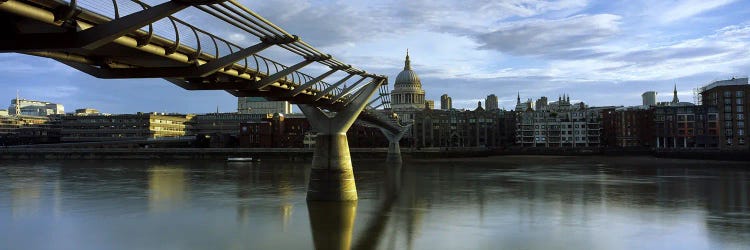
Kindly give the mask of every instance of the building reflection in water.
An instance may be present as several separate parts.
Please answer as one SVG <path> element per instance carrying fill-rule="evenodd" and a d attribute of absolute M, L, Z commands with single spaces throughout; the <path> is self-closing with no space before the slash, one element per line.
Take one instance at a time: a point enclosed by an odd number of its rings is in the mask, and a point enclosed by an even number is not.
<path fill-rule="evenodd" d="M 148 170 L 148 183 L 149 191 L 148 196 L 149 206 L 149 210 L 153 212 L 164 212 L 173 210 L 182 206 L 189 197 L 188 190 L 187 173 L 185 169 L 173 167 L 156 165 Z"/>
<path fill-rule="evenodd" d="M 43 184 L 43 178 L 38 176 L 26 176 L 28 177 L 15 178 L 11 177 L 11 187 L 10 194 L 11 192 L 12 215 L 14 218 L 34 215 L 38 212 L 40 207 Z"/>
<path fill-rule="evenodd" d="M 253 209 L 260 209 L 257 207 L 253 208 L 252 199 L 260 197 L 272 197 L 279 200 L 278 213 L 281 217 L 281 226 L 282 232 L 287 232 L 292 221 L 294 210 L 294 202 L 300 194 L 294 189 L 302 184 L 297 181 L 306 180 L 298 176 L 299 172 L 294 166 L 287 166 L 269 165 L 265 167 L 257 162 L 250 164 L 232 164 L 227 171 L 232 173 L 229 175 L 236 176 L 238 205 L 237 206 L 237 220 L 242 224 L 247 224 L 250 218 L 250 214 Z"/>

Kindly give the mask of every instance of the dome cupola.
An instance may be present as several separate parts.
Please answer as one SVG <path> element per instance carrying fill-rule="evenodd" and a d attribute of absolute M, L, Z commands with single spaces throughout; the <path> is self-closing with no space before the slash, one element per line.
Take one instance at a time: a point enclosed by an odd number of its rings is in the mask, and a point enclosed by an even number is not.
<path fill-rule="evenodd" d="M 411 68 L 409 55 L 407 50 L 404 69 L 397 75 L 395 83 L 394 88 L 421 88 L 421 82 L 419 78 L 415 72 Z"/>

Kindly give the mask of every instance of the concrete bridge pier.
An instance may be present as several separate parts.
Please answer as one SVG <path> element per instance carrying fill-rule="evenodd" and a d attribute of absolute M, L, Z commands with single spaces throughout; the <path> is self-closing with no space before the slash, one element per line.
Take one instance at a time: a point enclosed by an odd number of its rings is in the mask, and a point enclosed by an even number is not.
<path fill-rule="evenodd" d="M 408 127 L 404 127 L 402 130 L 397 133 L 394 133 L 382 128 L 380 128 L 381 131 L 389 141 L 389 145 L 386 160 L 387 163 L 402 163 L 402 159 L 400 147 L 399 143 L 402 138 L 408 130 Z"/>
<path fill-rule="evenodd" d="M 352 201 L 358 199 L 347 138 L 346 132 L 366 105 L 367 101 L 384 81 L 376 80 L 361 88 L 357 93 L 352 95 L 353 101 L 334 116 L 330 116 L 319 108 L 304 104 L 298 105 L 307 118 L 313 128 L 317 132 L 316 141 L 308 186 L 307 201 Z"/>

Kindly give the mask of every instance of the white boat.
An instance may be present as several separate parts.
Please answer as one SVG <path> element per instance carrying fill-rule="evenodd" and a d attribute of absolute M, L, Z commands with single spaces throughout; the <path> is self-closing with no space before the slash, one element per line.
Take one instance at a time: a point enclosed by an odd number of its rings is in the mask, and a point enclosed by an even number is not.
<path fill-rule="evenodd" d="M 257 162 L 260 160 L 256 158 L 255 159 L 251 157 L 230 157 L 225 160 L 228 162 Z"/>

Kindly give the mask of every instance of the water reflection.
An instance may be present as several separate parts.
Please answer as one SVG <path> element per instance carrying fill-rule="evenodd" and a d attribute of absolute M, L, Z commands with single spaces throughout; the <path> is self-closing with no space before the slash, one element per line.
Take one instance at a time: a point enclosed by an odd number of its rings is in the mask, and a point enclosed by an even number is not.
<path fill-rule="evenodd" d="M 177 167 L 157 165 L 148 170 L 148 185 L 149 189 L 148 198 L 150 211 L 155 212 L 167 212 L 183 205 L 189 197 L 188 189 L 187 174 L 185 168 Z"/>
<path fill-rule="evenodd" d="M 354 163 L 360 201 L 352 203 L 307 203 L 305 199 L 309 163 L 267 162 L 237 166 L 213 162 L 118 162 L 94 161 L 0 165 L 0 243 L 0 249 L 48 249 L 53 247 L 83 249 L 204 249 L 209 248 L 310 249 L 455 249 L 503 249 L 572 248 L 576 249 L 645 248 L 743 248 L 750 244 L 750 171 L 741 169 L 722 169 L 725 163 L 710 165 L 676 165 L 671 161 L 656 160 L 635 166 L 618 163 L 590 163 L 575 158 L 538 164 L 522 161 L 501 164 L 493 162 L 429 162 L 392 166 L 370 162 Z M 45 235 L 45 241 L 37 241 L 39 235 Z"/>
<path fill-rule="evenodd" d="M 324 202 L 308 201 L 307 204 L 311 229 L 313 238 L 313 242 L 316 249 L 350 249 L 357 208 L 357 201 L 330 202 Z"/>

